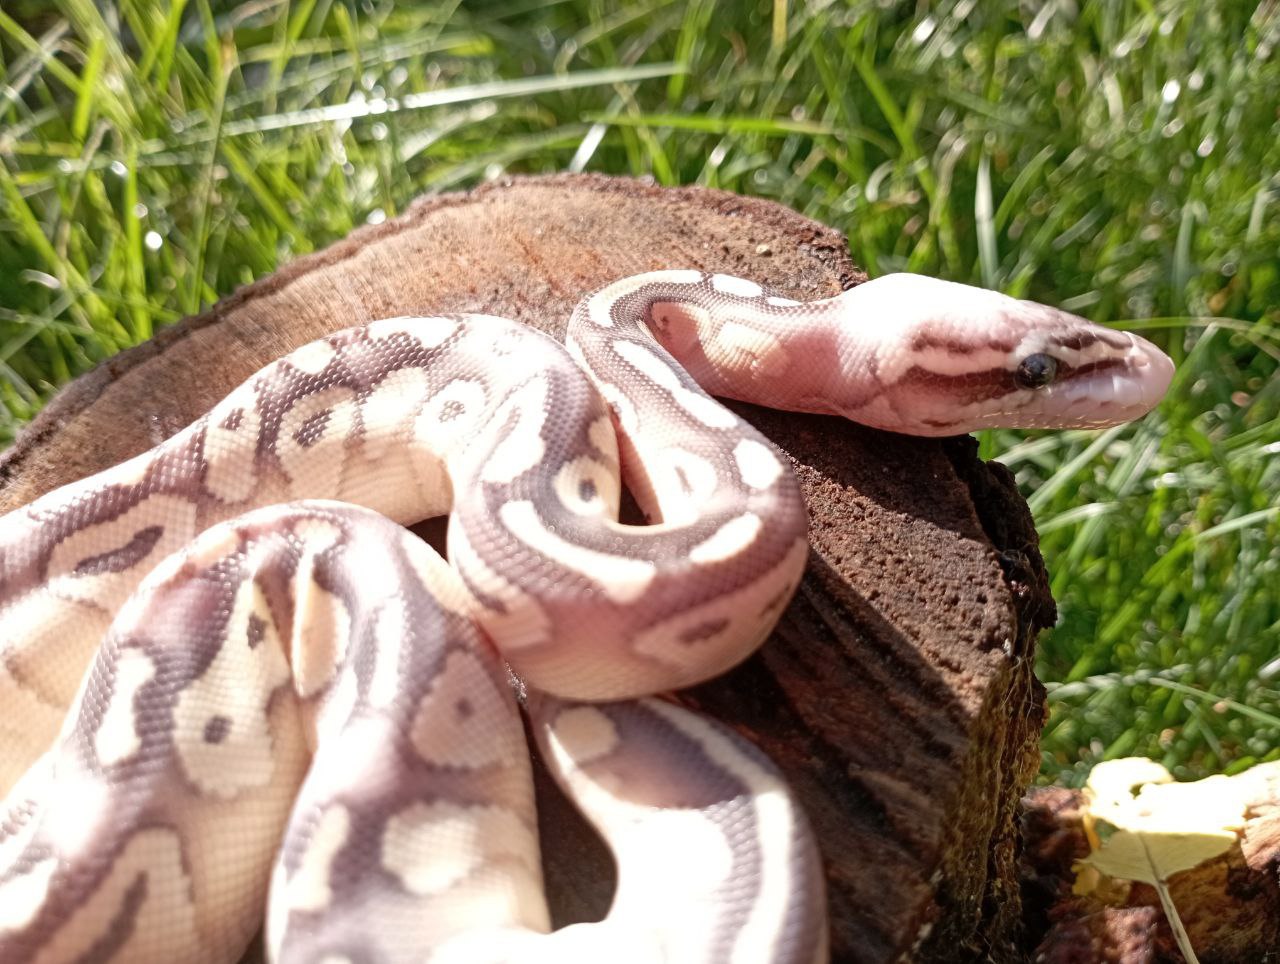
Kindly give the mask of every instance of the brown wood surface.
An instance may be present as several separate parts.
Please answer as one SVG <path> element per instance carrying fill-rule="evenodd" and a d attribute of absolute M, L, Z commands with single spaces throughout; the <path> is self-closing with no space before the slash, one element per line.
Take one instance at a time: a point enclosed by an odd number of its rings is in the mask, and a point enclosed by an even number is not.
<path fill-rule="evenodd" d="M 1020 960 L 1017 801 L 1036 768 L 1044 701 L 1030 662 L 1035 635 L 1055 613 L 1028 512 L 1003 468 L 979 462 L 971 440 L 930 441 L 875 432 L 831 418 L 734 406 L 791 455 L 810 502 L 812 551 L 804 582 L 773 636 L 758 654 L 727 676 L 682 697 L 733 723 L 759 743 L 787 772 L 819 835 L 828 873 L 834 956 L 839 961 Z M 422 198 L 403 215 L 295 262 L 112 360 L 66 388 L 0 460 L 0 511 L 137 453 L 181 429 L 261 365 L 326 332 L 387 315 L 472 310 L 507 315 L 559 336 L 573 305 L 585 292 L 619 277 L 657 268 L 694 267 L 749 277 L 800 300 L 828 296 L 865 279 L 850 261 L 843 236 L 777 205 L 701 189 L 662 189 L 640 182 L 587 175 L 493 182 L 470 193 Z M 567 805 L 544 786 L 541 798 L 547 880 L 558 922 L 590 918 L 609 904 L 609 859 Z"/>

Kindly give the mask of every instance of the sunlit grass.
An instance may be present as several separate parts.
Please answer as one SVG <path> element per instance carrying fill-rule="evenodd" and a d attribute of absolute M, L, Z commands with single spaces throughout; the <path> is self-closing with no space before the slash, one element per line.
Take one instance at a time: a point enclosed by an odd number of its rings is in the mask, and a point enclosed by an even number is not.
<path fill-rule="evenodd" d="M 1143 424 L 1107 433 L 987 434 L 982 447 L 1014 468 L 1035 511 L 1063 620 L 1041 643 L 1040 675 L 1050 684 L 1052 718 L 1044 739 L 1044 776 L 1071 781 L 1095 759 L 1144 752 L 1186 777 L 1280 755 L 1280 378 L 1280 122 L 1275 115 L 1280 18 L 1273 3 L 896 3 L 535 0 L 507 4 L 280 2 L 16 2 L 0 13 L 0 442 L 10 437 L 59 384 L 123 347 L 366 221 L 393 216 L 420 192 L 459 188 L 505 172 L 589 170 L 652 176 L 662 183 L 701 184 L 775 199 L 848 233 L 855 259 L 874 274 L 909 269 L 982 284 L 1149 331 L 1181 364 L 1167 403 Z"/>

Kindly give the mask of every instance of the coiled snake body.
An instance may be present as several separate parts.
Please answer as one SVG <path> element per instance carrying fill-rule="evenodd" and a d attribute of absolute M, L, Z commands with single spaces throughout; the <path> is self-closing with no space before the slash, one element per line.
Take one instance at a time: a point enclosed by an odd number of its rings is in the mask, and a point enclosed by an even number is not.
<path fill-rule="evenodd" d="M 0 930 L 0 960 L 235 960 L 266 915 L 268 952 L 288 960 L 813 962 L 825 957 L 825 908 L 817 851 L 800 812 L 771 763 L 728 728 L 651 695 L 706 679 L 743 659 L 768 633 L 799 582 L 807 554 L 803 499 L 781 453 L 707 392 L 789 409 L 837 414 L 892 430 L 940 436 L 990 425 L 1105 425 L 1137 417 L 1156 403 L 1170 380 L 1170 362 L 1149 343 L 1040 305 L 913 275 L 886 276 L 826 301 L 800 305 L 724 275 L 669 270 L 619 281 L 582 301 L 564 345 L 512 322 L 481 315 L 386 319 L 313 342 L 264 369 L 190 427 L 151 451 L 0 518 Z M 620 880 L 608 919 L 547 934 L 527 753 L 507 669 L 521 682 L 533 730 L 558 779 L 610 843 Z M 449 512 L 449 564 L 396 525 Z M 616 522 L 623 476 L 652 525 Z"/>

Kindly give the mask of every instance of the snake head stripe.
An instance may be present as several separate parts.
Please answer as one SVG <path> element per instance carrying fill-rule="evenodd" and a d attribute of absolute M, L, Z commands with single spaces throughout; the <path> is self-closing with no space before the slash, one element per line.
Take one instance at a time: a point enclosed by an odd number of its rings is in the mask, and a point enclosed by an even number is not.
<path fill-rule="evenodd" d="M 922 435 L 949 435 L 990 427 L 1031 428 L 1099 428 L 1136 419 L 1150 411 L 1164 395 L 1174 372 L 1172 361 L 1154 344 L 1134 334 L 1109 329 L 1057 308 L 958 283 L 905 273 L 884 276 L 853 288 L 829 302 L 836 317 L 838 354 L 853 373 L 843 398 L 835 398 L 833 407 L 841 414 L 886 429 Z"/>

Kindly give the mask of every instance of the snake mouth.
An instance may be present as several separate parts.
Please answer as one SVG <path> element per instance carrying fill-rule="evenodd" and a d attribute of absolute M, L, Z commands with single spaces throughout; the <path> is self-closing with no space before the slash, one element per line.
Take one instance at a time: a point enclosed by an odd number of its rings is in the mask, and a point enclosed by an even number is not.
<path fill-rule="evenodd" d="M 1061 427 L 1103 427 L 1141 418 L 1158 405 L 1170 385 L 1175 369 L 1170 357 L 1148 340 L 1128 332 L 1115 332 L 1129 341 L 1128 347 L 1102 364 L 1082 367 L 1071 372 L 1046 392 L 1045 409 L 1060 420 Z"/>
<path fill-rule="evenodd" d="M 1041 429 L 1100 429 L 1139 419 L 1154 409 L 1165 395 L 1175 371 L 1172 360 L 1154 344 L 1132 333 L 1107 331 L 1108 351 L 1096 354 L 1092 359 L 1070 363 L 1070 352 L 1055 353 L 1052 343 L 1042 350 L 1057 355 L 1057 379 L 1045 386 L 1008 391 L 1009 369 L 992 370 L 988 384 L 979 388 L 986 393 L 975 399 L 968 395 L 974 388 L 971 378 L 957 377 L 956 406 L 950 411 L 939 406 L 917 418 L 909 432 L 924 435 L 948 435 L 988 428 Z M 861 412 L 849 416 L 862 421 Z"/>

